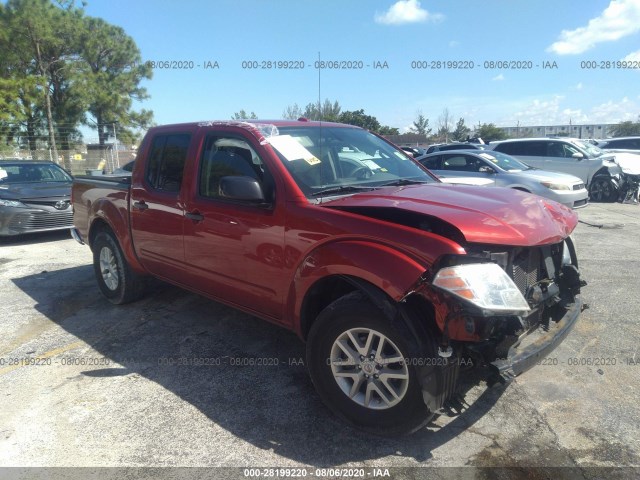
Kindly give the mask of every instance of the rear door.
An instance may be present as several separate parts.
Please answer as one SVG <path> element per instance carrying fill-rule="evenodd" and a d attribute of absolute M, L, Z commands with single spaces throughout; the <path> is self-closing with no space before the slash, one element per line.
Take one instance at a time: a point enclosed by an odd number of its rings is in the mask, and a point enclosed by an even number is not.
<path fill-rule="evenodd" d="M 176 281 L 180 281 L 184 263 L 183 230 L 184 205 L 182 200 L 183 174 L 191 143 L 192 131 L 158 131 L 143 148 L 142 158 L 146 159 L 143 169 L 134 169 L 131 188 L 130 213 L 132 236 L 135 250 L 142 264 L 147 270 L 155 275 Z"/>
<path fill-rule="evenodd" d="M 191 176 L 196 179 L 185 202 L 185 215 L 183 221 L 185 262 L 190 273 L 189 277 L 190 287 L 206 294 L 237 305 L 276 320 L 281 320 L 284 278 L 284 198 L 277 194 L 274 179 L 264 161 L 264 152 L 254 138 L 239 129 L 232 130 L 221 128 L 207 131 L 197 166 Z M 227 198 L 220 188 L 220 179 L 226 176 L 238 176 L 249 177 L 259 182 L 265 195 L 266 202 L 261 204 Z"/>

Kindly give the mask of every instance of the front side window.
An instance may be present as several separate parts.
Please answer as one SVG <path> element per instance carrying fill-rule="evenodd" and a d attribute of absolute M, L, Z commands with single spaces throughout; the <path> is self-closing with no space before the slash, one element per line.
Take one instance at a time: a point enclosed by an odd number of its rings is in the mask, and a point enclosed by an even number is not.
<path fill-rule="evenodd" d="M 271 178 L 261 158 L 249 144 L 244 139 L 226 136 L 210 136 L 206 142 L 200 166 L 199 185 L 199 194 L 204 197 L 225 199 L 225 194 L 220 188 L 220 181 L 222 177 L 231 176 L 237 176 L 248 177 L 257 181 L 261 186 L 266 198 L 270 198 L 273 193 Z"/>
<path fill-rule="evenodd" d="M 170 134 L 166 135 L 158 135 L 153 139 L 146 176 L 147 181 L 153 189 L 171 192 L 179 192 L 181 186 L 186 158 L 190 140 L 190 134 Z"/>
<path fill-rule="evenodd" d="M 547 155 L 551 157 L 567 158 L 571 158 L 576 153 L 580 153 L 580 150 L 576 147 L 569 144 L 564 143 L 560 142 L 550 142 L 547 147 Z"/>
<path fill-rule="evenodd" d="M 336 189 L 345 191 L 355 189 L 376 188 L 389 184 L 404 182 L 424 183 L 437 181 L 402 151 L 380 138 L 363 129 L 339 127 L 278 127 L 279 135 L 270 136 L 267 140 L 305 195 L 310 198 L 317 198 L 326 192 Z"/>
<path fill-rule="evenodd" d="M 442 169 L 445 170 L 461 171 L 466 172 L 478 172 L 481 165 L 482 165 L 480 161 L 474 157 L 465 155 L 446 155 L 443 160 Z"/>

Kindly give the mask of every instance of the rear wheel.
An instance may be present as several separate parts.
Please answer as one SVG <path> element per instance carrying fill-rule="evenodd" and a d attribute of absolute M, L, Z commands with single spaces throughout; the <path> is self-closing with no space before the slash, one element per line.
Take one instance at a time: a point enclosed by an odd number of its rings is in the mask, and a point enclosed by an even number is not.
<path fill-rule="evenodd" d="M 144 291 L 144 278 L 131 270 L 117 241 L 112 233 L 108 231 L 103 231 L 97 234 L 92 246 L 94 271 L 100 290 L 112 304 L 122 304 L 131 302 L 141 297 Z"/>
<path fill-rule="evenodd" d="M 607 177 L 600 177 L 593 180 L 589 191 L 591 200 L 597 202 L 612 202 L 618 199 L 618 188 L 611 178 Z"/>
<path fill-rule="evenodd" d="M 312 380 L 322 400 L 334 413 L 360 429 L 376 434 L 388 436 L 410 433 L 427 423 L 433 415 L 424 403 L 421 389 L 413 362 L 409 361 L 411 340 L 394 328 L 390 320 L 360 292 L 354 292 L 335 301 L 320 313 L 309 334 L 307 346 L 307 360 Z"/>

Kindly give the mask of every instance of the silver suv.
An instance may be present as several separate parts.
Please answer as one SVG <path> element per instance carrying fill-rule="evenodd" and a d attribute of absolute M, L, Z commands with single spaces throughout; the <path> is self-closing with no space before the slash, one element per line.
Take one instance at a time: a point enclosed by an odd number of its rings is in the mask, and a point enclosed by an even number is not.
<path fill-rule="evenodd" d="M 511 155 L 531 166 L 545 170 L 561 172 L 573 175 L 583 180 L 587 186 L 592 200 L 607 202 L 616 201 L 627 188 L 627 180 L 619 165 L 614 162 L 615 155 L 603 151 L 594 145 L 579 139 L 567 138 L 535 138 L 531 139 L 516 139 L 492 142 L 487 145 L 487 149 Z"/>

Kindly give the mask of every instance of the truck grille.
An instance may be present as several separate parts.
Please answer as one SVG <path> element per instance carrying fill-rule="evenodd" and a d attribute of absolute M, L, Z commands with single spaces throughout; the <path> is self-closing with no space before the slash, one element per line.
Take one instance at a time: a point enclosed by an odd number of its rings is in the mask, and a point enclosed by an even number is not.
<path fill-rule="evenodd" d="M 12 217 L 8 227 L 11 232 L 16 233 L 22 233 L 70 228 L 73 228 L 73 211 L 66 212 L 35 212 L 21 213 Z"/>

